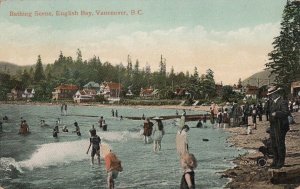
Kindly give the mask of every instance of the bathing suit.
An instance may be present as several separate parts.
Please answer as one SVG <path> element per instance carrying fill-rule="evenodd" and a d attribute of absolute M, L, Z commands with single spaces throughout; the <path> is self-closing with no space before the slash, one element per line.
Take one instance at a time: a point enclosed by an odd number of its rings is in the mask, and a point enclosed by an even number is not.
<path fill-rule="evenodd" d="M 185 178 L 185 174 L 189 174 L 191 179 L 192 185 L 192 189 L 195 189 L 195 185 L 194 176 L 194 174 L 195 176 L 194 171 L 190 171 L 192 172 L 185 172 L 182 177 L 180 187 L 180 189 L 189 189 L 188 185 Z"/>
<path fill-rule="evenodd" d="M 90 142 L 92 145 L 92 151 L 91 156 L 94 157 L 97 152 L 98 151 L 100 150 L 100 146 L 101 140 L 99 136 L 97 135 L 90 137 Z"/>

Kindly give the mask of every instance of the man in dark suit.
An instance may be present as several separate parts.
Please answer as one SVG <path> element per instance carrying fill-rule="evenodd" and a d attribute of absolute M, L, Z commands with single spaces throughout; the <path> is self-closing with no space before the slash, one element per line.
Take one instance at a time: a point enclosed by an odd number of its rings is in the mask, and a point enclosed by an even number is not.
<path fill-rule="evenodd" d="M 289 129 L 288 114 L 289 116 L 288 102 L 281 94 L 282 90 L 279 88 L 272 86 L 274 87 L 270 87 L 268 91 L 268 95 L 270 99 L 269 115 L 270 127 L 270 133 L 272 145 L 272 149 L 274 153 L 273 163 L 271 165 L 272 168 L 279 169 L 284 166 L 286 151 L 285 142 L 285 138 L 286 134 Z"/>

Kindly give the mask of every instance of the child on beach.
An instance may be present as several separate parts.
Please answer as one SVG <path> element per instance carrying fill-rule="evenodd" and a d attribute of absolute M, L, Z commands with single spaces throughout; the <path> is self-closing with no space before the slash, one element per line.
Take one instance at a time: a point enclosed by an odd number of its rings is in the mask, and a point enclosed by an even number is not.
<path fill-rule="evenodd" d="M 184 172 L 181 179 L 180 189 L 195 189 L 195 179 L 194 181 L 195 175 L 194 170 L 197 166 L 197 161 L 194 155 L 190 153 L 191 154 L 187 153 L 181 157 L 181 165 L 184 170 Z"/>
<path fill-rule="evenodd" d="M 104 145 L 106 144 L 102 145 L 101 146 L 102 153 L 104 157 L 106 170 L 108 174 L 107 180 L 108 188 L 110 189 L 114 189 L 114 178 L 115 180 L 118 176 L 119 172 L 122 172 L 123 170 L 121 163 L 121 162 L 117 157 L 111 150 L 108 145 Z"/>

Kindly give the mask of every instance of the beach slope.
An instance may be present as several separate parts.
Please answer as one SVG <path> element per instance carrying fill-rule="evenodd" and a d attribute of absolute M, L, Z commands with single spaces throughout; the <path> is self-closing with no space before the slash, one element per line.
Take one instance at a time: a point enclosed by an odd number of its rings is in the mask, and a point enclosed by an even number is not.
<path fill-rule="evenodd" d="M 228 142 L 231 143 L 237 147 L 241 147 L 248 150 L 248 153 L 235 159 L 234 162 L 236 167 L 225 171 L 222 176 L 233 179 L 227 184 L 226 188 L 241 188 L 262 189 L 260 188 L 269 189 L 277 189 L 296 188 L 300 186 L 300 116 L 300 112 L 293 113 L 296 124 L 292 124 L 286 136 L 286 159 L 285 166 L 280 169 L 271 169 L 270 166 L 272 159 L 267 159 L 267 166 L 257 166 L 257 159 L 262 158 L 263 154 L 258 151 L 258 147 L 263 146 L 262 140 L 268 136 L 266 130 L 269 126 L 269 122 L 265 120 L 265 119 L 257 124 L 257 130 L 253 130 L 253 133 L 249 135 L 246 134 L 246 128 L 241 127 L 229 128 L 228 131 L 232 133 L 232 137 L 228 138 Z"/>

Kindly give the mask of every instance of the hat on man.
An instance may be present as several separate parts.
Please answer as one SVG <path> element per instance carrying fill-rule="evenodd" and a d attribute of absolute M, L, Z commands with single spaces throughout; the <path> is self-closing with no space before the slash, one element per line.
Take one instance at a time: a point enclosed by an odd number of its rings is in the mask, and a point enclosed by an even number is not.
<path fill-rule="evenodd" d="M 275 86 L 271 86 L 268 90 L 267 96 L 268 94 L 268 96 L 281 90 L 281 89 L 279 86 L 278 88 Z"/>

